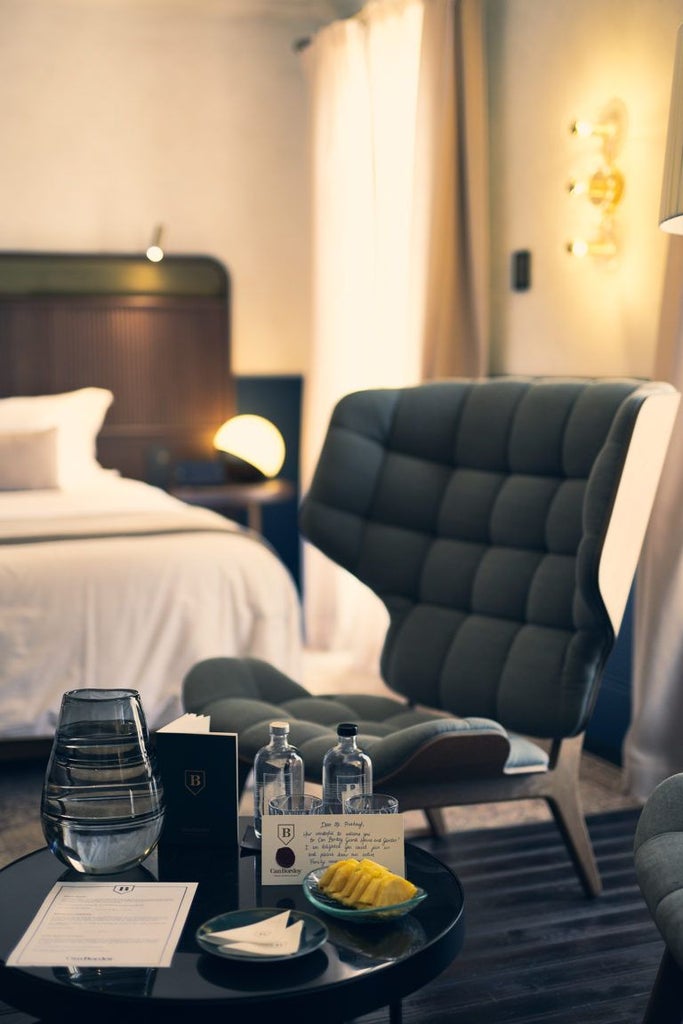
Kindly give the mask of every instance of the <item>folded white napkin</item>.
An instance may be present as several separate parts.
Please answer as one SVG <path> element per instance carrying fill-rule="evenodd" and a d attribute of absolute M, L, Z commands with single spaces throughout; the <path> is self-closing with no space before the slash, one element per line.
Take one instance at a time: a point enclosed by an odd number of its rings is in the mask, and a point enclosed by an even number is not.
<path fill-rule="evenodd" d="M 287 911 L 248 925 L 216 932 L 206 936 L 207 940 L 229 949 L 265 956 L 276 955 L 287 955 L 298 951 L 304 922 L 300 921 L 288 926 L 290 911 Z"/>

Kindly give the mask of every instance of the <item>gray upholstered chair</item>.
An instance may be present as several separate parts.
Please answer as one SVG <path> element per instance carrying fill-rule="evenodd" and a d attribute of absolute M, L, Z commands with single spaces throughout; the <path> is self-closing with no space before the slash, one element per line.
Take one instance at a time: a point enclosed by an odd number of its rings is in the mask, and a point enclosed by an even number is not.
<path fill-rule="evenodd" d="M 679 1024 L 683 1018 L 683 774 L 676 774 L 661 782 L 646 801 L 637 824 L 634 846 L 636 876 L 651 915 L 665 943 L 664 951 L 643 1020 L 645 1024 Z"/>
<path fill-rule="evenodd" d="M 596 895 L 602 886 L 579 801 L 578 773 L 583 734 L 593 708 L 601 673 L 623 615 L 679 397 L 670 385 L 630 380 L 502 378 L 434 382 L 410 388 L 371 390 L 348 395 L 335 408 L 313 481 L 299 513 L 303 536 L 377 592 L 391 615 L 381 661 L 382 674 L 397 700 L 365 693 L 317 697 L 267 664 L 251 659 L 210 659 L 194 667 L 184 681 L 185 709 L 211 713 L 213 729 L 237 731 L 243 783 L 273 718 L 289 718 L 291 740 L 302 750 L 308 780 L 320 782 L 322 754 L 332 745 L 339 721 L 357 721 L 361 745 L 373 759 L 375 788 L 398 796 L 402 810 L 423 809 L 435 830 L 443 829 L 442 807 L 511 799 L 542 798 L 549 804 L 587 894 Z"/>

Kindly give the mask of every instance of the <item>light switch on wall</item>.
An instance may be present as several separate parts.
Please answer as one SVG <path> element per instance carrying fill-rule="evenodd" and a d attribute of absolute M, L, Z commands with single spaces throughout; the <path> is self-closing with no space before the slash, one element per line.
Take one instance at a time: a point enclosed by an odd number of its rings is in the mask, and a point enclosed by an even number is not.
<path fill-rule="evenodd" d="M 531 253 L 527 250 L 518 250 L 512 254 L 512 264 L 511 283 L 513 290 L 520 291 L 530 290 L 531 284 Z"/>

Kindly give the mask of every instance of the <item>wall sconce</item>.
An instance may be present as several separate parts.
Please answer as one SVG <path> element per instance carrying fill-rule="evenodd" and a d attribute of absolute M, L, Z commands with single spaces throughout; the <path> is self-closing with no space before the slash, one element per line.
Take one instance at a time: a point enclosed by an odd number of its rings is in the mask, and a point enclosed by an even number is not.
<path fill-rule="evenodd" d="M 624 190 L 624 179 L 622 173 L 615 167 L 604 167 L 598 169 L 586 180 L 581 181 L 571 180 L 568 185 L 568 190 L 571 195 L 585 195 L 591 203 L 597 206 L 605 213 L 612 214 L 620 201 Z"/>
<path fill-rule="evenodd" d="M 285 455 L 285 444 L 281 433 L 273 423 L 263 417 L 251 414 L 240 414 L 224 422 L 213 437 L 213 444 L 224 460 L 227 479 L 236 482 L 254 482 L 277 476 L 283 466 Z"/>
<path fill-rule="evenodd" d="M 601 226 L 599 233 L 589 241 L 582 239 L 575 239 L 566 244 L 569 253 L 579 258 L 583 258 L 588 255 L 599 258 L 610 259 L 615 257 L 618 250 L 617 242 L 612 232 Z"/>
<path fill-rule="evenodd" d="M 571 180 L 568 185 L 568 192 L 574 196 L 585 196 L 598 210 L 600 217 L 595 235 L 591 240 L 575 239 L 566 244 L 568 252 L 579 257 L 588 255 L 605 259 L 614 258 L 618 251 L 614 222 L 615 212 L 623 196 L 625 185 L 624 176 L 615 163 L 625 132 L 626 119 L 625 108 L 619 100 L 612 100 L 595 122 L 576 120 L 570 125 L 570 131 L 579 138 L 594 138 L 599 140 L 601 164 L 584 180 Z"/>
<path fill-rule="evenodd" d="M 164 257 L 164 251 L 162 247 L 163 229 L 163 225 L 157 225 L 154 230 L 150 244 L 146 251 L 146 257 L 152 262 L 160 262 Z"/>

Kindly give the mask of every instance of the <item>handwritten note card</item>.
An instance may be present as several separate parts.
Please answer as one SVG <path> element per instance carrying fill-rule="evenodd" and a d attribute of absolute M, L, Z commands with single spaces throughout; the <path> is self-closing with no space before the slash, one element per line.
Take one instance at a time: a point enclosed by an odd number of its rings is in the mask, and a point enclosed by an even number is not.
<path fill-rule="evenodd" d="M 404 875 L 404 826 L 402 814 L 372 814 L 368 815 L 309 815 L 291 816 L 265 815 L 262 820 L 262 885 L 282 885 L 300 883 L 309 871 L 327 866 L 334 861 L 347 858 L 370 858 L 398 874 Z"/>

